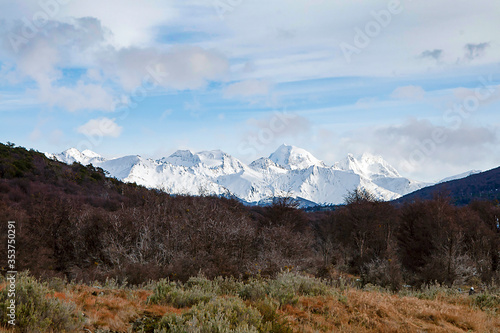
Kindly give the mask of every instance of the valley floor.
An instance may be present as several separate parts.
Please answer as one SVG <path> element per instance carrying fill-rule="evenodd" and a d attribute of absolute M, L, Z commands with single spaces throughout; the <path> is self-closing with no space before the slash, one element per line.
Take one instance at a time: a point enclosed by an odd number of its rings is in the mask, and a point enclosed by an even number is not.
<path fill-rule="evenodd" d="M 226 279 L 211 281 L 201 278 L 193 278 L 183 285 L 170 282 L 156 282 L 139 289 L 113 285 L 93 286 L 70 284 L 50 290 L 46 297 L 71 306 L 71 310 L 78 319 L 78 332 L 199 332 L 193 326 L 202 325 L 207 329 L 214 321 L 218 325 L 230 325 L 234 329 L 227 332 L 500 332 L 500 302 L 498 293 L 481 293 L 471 296 L 438 286 L 430 286 L 423 290 L 392 293 L 373 286 L 361 289 L 339 285 L 327 285 L 315 279 L 286 273 L 275 280 L 257 280 L 247 283 Z M 250 327 L 245 329 L 240 323 L 247 323 Z M 200 332 L 217 332 L 211 329 Z M 52 332 L 48 329 L 36 332 Z M 5 292 L 5 282 L 1 287 Z M 4 328 L 1 332 L 11 332 Z"/>
<path fill-rule="evenodd" d="M 442 332 L 500 332 L 500 317 L 471 307 L 468 295 L 452 301 L 445 298 L 436 300 L 422 300 L 415 297 L 401 297 L 380 292 L 351 289 L 342 293 L 340 297 L 326 296 L 300 297 L 297 304 L 284 306 L 279 312 L 287 321 L 294 332 Z M 165 305 L 147 305 L 146 301 L 151 292 L 142 290 L 127 293 L 122 290 L 106 290 L 104 296 L 94 296 L 101 290 L 80 286 L 68 295 L 61 294 L 57 297 L 73 299 L 88 319 L 86 327 L 93 332 L 96 328 L 114 331 L 125 332 L 132 326 L 130 322 L 141 322 L 136 318 L 154 319 L 169 313 L 181 314 L 189 308 L 179 309 Z"/>

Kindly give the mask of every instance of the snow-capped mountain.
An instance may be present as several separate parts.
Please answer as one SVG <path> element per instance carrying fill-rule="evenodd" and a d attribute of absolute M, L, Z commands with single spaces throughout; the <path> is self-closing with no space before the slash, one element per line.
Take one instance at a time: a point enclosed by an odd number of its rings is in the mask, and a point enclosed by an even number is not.
<path fill-rule="evenodd" d="M 347 171 L 351 170 L 355 173 L 365 176 L 367 178 L 385 178 L 383 177 L 399 178 L 401 177 L 399 173 L 381 157 L 365 153 L 357 160 L 352 154 L 348 154 L 347 158 L 341 162 L 337 162 L 334 166 L 339 169 Z"/>
<path fill-rule="evenodd" d="M 306 169 L 311 166 L 327 167 L 324 163 L 316 158 L 310 153 L 303 149 L 296 147 L 283 144 L 273 153 L 269 156 L 269 160 L 282 167 L 288 170 L 299 170 Z"/>
<path fill-rule="evenodd" d="M 71 164 L 75 162 L 81 163 L 81 164 L 85 165 L 104 162 L 106 160 L 102 156 L 89 150 L 85 150 L 81 152 L 75 148 L 71 148 L 67 150 L 56 156 L 57 159 L 66 163 Z M 45 154 L 49 157 L 52 157 L 52 154 Z"/>
<path fill-rule="evenodd" d="M 291 195 L 304 201 L 319 204 L 342 204 L 348 192 L 360 187 L 367 189 L 380 200 L 391 200 L 432 184 L 413 181 L 402 176 L 380 156 L 365 154 L 358 158 L 350 154 L 342 161 L 329 166 L 305 150 L 294 146 L 282 145 L 267 158 L 260 158 L 247 165 L 239 160 L 219 150 L 205 151 L 194 153 L 188 150 L 179 150 L 168 156 L 158 160 L 146 159 L 140 156 L 128 156 L 112 159 L 108 159 L 88 150 L 81 152 L 74 148 L 69 149 L 59 154 L 46 154 L 47 156 L 69 164 L 76 162 L 93 165 L 102 168 L 118 179 L 177 194 L 202 195 L 210 194 L 219 195 L 233 195 L 249 203 L 264 202 L 275 196 Z"/>

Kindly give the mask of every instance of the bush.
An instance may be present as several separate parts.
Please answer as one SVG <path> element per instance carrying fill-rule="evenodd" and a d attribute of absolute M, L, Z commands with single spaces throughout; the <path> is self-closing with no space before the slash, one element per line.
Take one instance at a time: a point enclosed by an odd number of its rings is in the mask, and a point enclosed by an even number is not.
<path fill-rule="evenodd" d="M 196 305 L 202 302 L 207 302 L 217 295 L 214 292 L 207 290 L 208 288 L 199 285 L 195 285 L 190 288 L 185 288 L 180 284 L 172 282 L 168 280 L 162 280 L 157 283 L 153 291 L 153 295 L 149 297 L 148 301 L 153 304 L 170 304 L 173 306 L 178 308 L 189 307 Z"/>
<path fill-rule="evenodd" d="M 473 306 L 477 307 L 484 311 L 490 311 L 494 313 L 496 313 L 500 312 L 500 296 L 488 293 L 480 293 L 482 294 L 475 295 L 472 302 Z"/>
<path fill-rule="evenodd" d="M 197 288 L 206 292 L 221 296 L 224 295 L 230 295 L 235 296 L 239 293 L 243 286 L 243 284 L 235 279 L 231 277 L 217 277 L 212 280 L 208 279 L 202 275 L 198 275 L 197 277 L 191 277 L 184 285 L 184 289 L 190 289 Z"/>
<path fill-rule="evenodd" d="M 283 272 L 278 275 L 276 279 L 270 280 L 268 284 L 268 294 L 273 298 L 279 301 L 281 305 L 288 304 L 293 304 L 297 303 L 299 295 L 311 296 L 328 295 L 330 292 L 328 285 L 323 281 L 321 279 L 310 277 L 296 273 L 288 272 Z"/>
<path fill-rule="evenodd" d="M 42 283 L 25 273 L 21 273 L 17 276 L 16 285 L 16 328 L 21 332 L 77 332 L 82 326 L 82 321 L 75 313 L 75 306 L 73 303 L 63 302 L 55 298 L 47 296 L 53 293 L 53 290 L 49 289 L 46 283 Z M 9 326 L 7 317 L 9 300 L 8 295 L 8 288 L 4 288 L 0 293 L 0 322 L 3 327 Z"/>
<path fill-rule="evenodd" d="M 263 281 L 255 279 L 251 279 L 243 285 L 238 294 L 239 297 L 245 300 L 254 301 L 260 300 L 265 298 L 267 294 L 267 284 Z"/>
<path fill-rule="evenodd" d="M 402 284 L 401 270 L 401 266 L 396 262 L 392 259 L 383 259 L 377 258 L 364 265 L 363 270 L 363 283 L 368 283 L 373 284 L 384 287 L 390 287 L 394 291 L 399 290 Z"/>
<path fill-rule="evenodd" d="M 66 279 L 62 279 L 58 277 L 53 277 L 47 281 L 47 287 L 52 290 L 58 292 L 63 292 L 66 288 L 67 284 L 67 280 Z"/>
<path fill-rule="evenodd" d="M 262 321 L 263 322 L 261 331 L 265 332 L 276 333 L 292 333 L 293 331 L 288 322 L 284 316 L 278 313 L 278 311 L 280 304 L 275 300 L 266 297 L 266 298 L 254 304 L 255 307 L 261 314 L 263 316 Z"/>
<path fill-rule="evenodd" d="M 460 291 L 456 288 L 451 288 L 446 286 L 442 286 L 438 283 L 433 283 L 435 284 L 424 285 L 420 288 L 415 290 L 402 290 L 397 294 L 403 297 L 405 296 L 414 297 L 425 300 L 434 300 L 438 299 L 442 297 L 450 298 L 455 297 L 460 297 Z"/>
<path fill-rule="evenodd" d="M 181 316 L 173 315 L 166 316 L 160 321 L 158 332 L 180 332 L 227 333 L 256 333 L 262 330 L 262 316 L 259 311 L 251 307 L 246 306 L 241 299 L 232 297 L 228 298 L 217 297 L 206 303 L 202 303 L 197 305 Z"/>

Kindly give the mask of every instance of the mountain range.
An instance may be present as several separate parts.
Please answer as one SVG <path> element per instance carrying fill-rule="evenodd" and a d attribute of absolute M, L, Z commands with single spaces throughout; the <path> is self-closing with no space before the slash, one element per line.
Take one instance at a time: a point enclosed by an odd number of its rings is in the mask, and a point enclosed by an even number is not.
<path fill-rule="evenodd" d="M 113 177 L 126 182 L 132 182 L 151 188 L 159 189 L 172 194 L 201 195 L 222 195 L 233 196 L 249 204 L 262 204 L 278 196 L 290 196 L 299 200 L 303 206 L 342 204 L 348 192 L 360 187 L 369 191 L 378 199 L 386 201 L 393 200 L 433 184 L 412 180 L 400 175 L 397 170 L 381 157 L 366 153 L 358 157 L 349 154 L 345 159 L 332 165 L 327 165 L 307 151 L 297 147 L 283 144 L 268 157 L 262 157 L 247 165 L 234 157 L 219 150 L 205 151 L 194 153 L 188 150 L 178 150 L 169 156 L 157 160 L 149 159 L 136 155 L 107 159 L 96 153 L 89 150 L 79 151 L 73 147 L 59 154 L 45 153 L 47 157 L 69 164 L 76 162 L 86 165 L 91 164 L 107 171 Z M 466 177 L 468 173 L 454 178 Z"/>

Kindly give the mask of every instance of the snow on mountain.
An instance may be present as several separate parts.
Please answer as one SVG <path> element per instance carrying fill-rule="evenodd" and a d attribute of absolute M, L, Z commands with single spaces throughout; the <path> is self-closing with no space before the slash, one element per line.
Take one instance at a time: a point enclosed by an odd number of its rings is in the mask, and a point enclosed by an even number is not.
<path fill-rule="evenodd" d="M 191 167 L 200 163 L 202 163 L 201 162 L 200 158 L 192 153 L 191 151 L 187 150 L 178 150 L 166 158 L 164 158 L 160 161 L 167 162 L 168 162 L 172 164 L 177 165 L 188 167 Z"/>
<path fill-rule="evenodd" d="M 359 158 L 355 158 L 352 154 L 348 154 L 347 158 L 342 161 L 335 164 L 335 166 L 341 170 L 352 171 L 357 174 L 364 176 L 371 179 L 376 178 L 390 177 L 391 178 L 399 178 L 401 177 L 397 171 L 384 160 L 381 156 L 377 156 L 366 153 Z"/>
<path fill-rule="evenodd" d="M 465 178 L 471 175 L 477 174 L 483 172 L 480 170 L 471 170 L 457 175 L 445 178 L 439 181 L 438 184 L 454 180 Z"/>
<path fill-rule="evenodd" d="M 310 153 L 303 149 L 296 147 L 288 145 L 283 144 L 273 153 L 269 157 L 270 160 L 279 165 L 289 170 L 305 169 L 309 167 L 314 165 L 322 167 L 327 167 L 324 163 L 316 158 Z"/>
<path fill-rule="evenodd" d="M 382 189 L 393 193 L 392 199 L 396 198 L 400 195 L 405 195 L 426 186 L 433 185 L 430 183 L 426 183 L 414 181 L 401 176 L 395 168 L 393 167 L 380 156 L 376 156 L 368 153 L 365 153 L 357 158 L 350 154 L 342 161 L 335 164 L 334 167 L 340 170 L 350 171 L 361 176 L 367 183 L 365 185 L 368 190 L 373 182 L 378 188 L 373 188 L 372 191 L 376 192 Z M 380 196 L 385 197 L 390 196 L 381 192 Z"/>
<path fill-rule="evenodd" d="M 205 151 L 194 153 L 188 150 L 179 150 L 169 156 L 158 160 L 146 159 L 139 156 L 128 156 L 112 159 L 106 159 L 91 151 L 80 152 L 73 148 L 59 154 L 46 154 L 47 156 L 70 164 L 76 161 L 83 164 L 90 164 L 108 171 L 110 175 L 126 182 L 133 182 L 147 187 L 160 189 L 170 193 L 196 195 L 233 195 L 249 203 L 265 202 L 276 196 L 290 195 L 308 203 L 325 204 L 342 204 L 347 193 L 358 187 L 362 187 L 368 190 L 381 200 L 391 200 L 431 184 L 412 181 L 403 177 L 381 157 L 365 154 L 358 158 L 350 154 L 346 159 L 332 166 L 328 166 L 305 150 L 294 146 L 282 145 L 267 158 L 263 157 L 247 165 L 235 158 L 219 150 Z"/>
<path fill-rule="evenodd" d="M 49 158 L 55 158 L 60 161 L 62 161 L 68 164 L 71 164 L 75 162 L 85 165 L 99 163 L 105 160 L 103 157 L 96 153 L 89 150 L 85 150 L 81 152 L 75 148 L 70 148 L 59 154 L 52 154 L 46 153 L 45 155 Z"/>
<path fill-rule="evenodd" d="M 109 172 L 111 176 L 115 177 L 119 179 L 123 180 L 129 177 L 135 167 L 141 164 L 143 160 L 140 156 L 136 155 L 132 155 L 130 156 L 126 156 L 118 158 L 107 160 L 103 160 L 98 162 L 94 162 L 92 165 L 100 167 Z"/>

